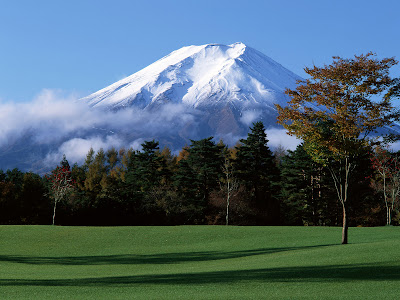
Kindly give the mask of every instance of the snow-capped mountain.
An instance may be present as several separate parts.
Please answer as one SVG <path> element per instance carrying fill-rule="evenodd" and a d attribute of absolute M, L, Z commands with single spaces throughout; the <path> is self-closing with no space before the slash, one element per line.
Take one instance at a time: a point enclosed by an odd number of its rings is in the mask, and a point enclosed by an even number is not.
<path fill-rule="evenodd" d="M 67 101 L 57 103 L 47 100 L 34 104 L 34 108 L 15 109 L 16 116 L 9 121 L 23 117 L 27 120 L 18 131 L 12 128 L 0 139 L 0 169 L 18 167 L 24 170 L 45 170 L 50 164 L 59 162 L 64 154 L 73 162 L 81 163 L 90 148 L 128 147 L 138 148 L 143 141 L 154 139 L 160 142 L 161 147 L 167 145 L 173 150 L 179 150 L 192 139 L 194 140 L 213 136 L 217 139 L 223 138 L 224 142 L 233 145 L 246 136 L 252 123 L 261 120 L 267 128 L 277 128 L 275 103 L 285 105 L 289 99 L 284 93 L 286 88 L 295 88 L 297 80 L 302 79 L 262 53 L 242 43 L 237 43 L 230 45 L 212 44 L 184 47 L 173 52 L 134 74 L 92 94 L 79 100 L 74 105 Z"/>
<path fill-rule="evenodd" d="M 247 134 L 248 128 L 254 121 L 262 120 L 266 127 L 276 127 L 276 114 L 275 103 L 285 105 L 289 98 L 284 94 L 285 88 L 294 88 L 297 80 L 301 78 L 270 58 L 256 50 L 241 43 L 236 43 L 231 45 L 211 44 L 196 46 L 187 46 L 175 51 L 136 73 L 82 99 L 92 107 L 110 110 L 119 110 L 129 106 L 149 111 L 153 111 L 165 104 L 181 104 L 190 109 L 195 109 L 202 116 L 197 118 L 196 125 L 189 123 L 177 129 L 178 135 L 187 140 L 194 137 L 187 136 L 187 131 L 193 132 L 193 127 L 197 128 L 197 137 L 208 135 L 220 137 L 229 134 L 236 136 L 242 136 Z"/>
<path fill-rule="evenodd" d="M 120 108 L 130 106 L 144 108 L 168 102 L 181 103 L 197 108 L 202 108 L 230 104 L 236 107 L 244 108 L 255 105 L 260 105 L 274 109 L 272 104 L 277 103 L 284 104 L 288 100 L 283 94 L 285 88 L 293 88 L 300 77 L 290 71 L 260 52 L 241 43 L 237 43 L 230 45 L 210 44 L 198 46 L 188 46 L 175 51 L 136 73 L 84 98 L 92 107 Z"/>

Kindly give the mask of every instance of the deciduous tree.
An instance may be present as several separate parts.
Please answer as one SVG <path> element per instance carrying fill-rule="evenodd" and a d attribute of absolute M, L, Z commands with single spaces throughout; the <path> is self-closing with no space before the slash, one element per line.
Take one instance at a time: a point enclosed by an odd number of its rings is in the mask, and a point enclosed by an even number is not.
<path fill-rule="evenodd" d="M 226 225 L 229 225 L 229 215 L 230 201 L 232 197 L 239 188 L 239 182 L 236 176 L 235 176 L 233 159 L 232 154 L 232 149 L 225 147 L 223 153 L 223 159 L 222 170 L 223 176 L 220 181 L 221 190 L 226 194 L 226 212 L 225 221 Z"/>
<path fill-rule="evenodd" d="M 386 136 L 377 130 L 391 125 L 398 118 L 398 114 L 391 102 L 392 98 L 398 96 L 399 81 L 390 77 L 389 72 L 390 68 L 398 62 L 392 58 L 378 59 L 371 53 L 350 59 L 345 59 L 338 57 L 333 57 L 333 63 L 322 67 L 305 68 L 305 72 L 309 75 L 309 79 L 299 81 L 296 90 L 287 89 L 286 93 L 292 98 L 287 107 L 277 105 L 278 113 L 278 123 L 284 126 L 288 131 L 288 135 L 295 135 L 303 140 L 306 151 L 310 154 L 313 160 L 321 163 L 329 168 L 334 181 L 338 197 L 342 206 L 343 216 L 342 244 L 348 244 L 348 218 L 347 214 L 349 181 L 352 171 L 357 163 L 355 157 L 364 149 L 377 142 L 377 137 Z M 333 169 L 333 164 L 338 164 L 338 169 Z"/>
<path fill-rule="evenodd" d="M 399 200 L 400 192 L 400 158 L 398 155 L 380 147 L 377 147 L 374 154 L 372 155 L 371 160 L 373 169 L 379 174 L 382 184 L 380 185 L 376 183 L 375 187 L 382 191 L 384 197 L 386 212 L 386 225 L 391 225 L 393 212 L 398 204 Z"/>
<path fill-rule="evenodd" d="M 46 176 L 49 182 L 49 191 L 54 200 L 53 214 L 52 221 L 52 225 L 56 224 L 55 223 L 56 211 L 57 203 L 64 199 L 74 190 L 75 182 L 71 175 L 71 171 L 69 167 L 69 164 L 65 164 L 65 155 L 63 161 L 61 162 L 61 166 L 57 166 L 50 175 Z"/>

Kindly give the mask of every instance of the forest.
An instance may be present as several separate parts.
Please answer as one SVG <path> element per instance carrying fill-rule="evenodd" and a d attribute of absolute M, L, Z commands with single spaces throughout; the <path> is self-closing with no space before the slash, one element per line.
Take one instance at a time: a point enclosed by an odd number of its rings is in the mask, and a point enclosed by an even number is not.
<path fill-rule="evenodd" d="M 261 121 L 254 123 L 245 139 L 241 139 L 234 148 L 226 146 L 222 140 L 217 142 L 211 137 L 193 141 L 176 155 L 167 147 L 160 149 L 158 141 L 144 141 L 140 150 L 126 149 L 90 150 L 83 165 L 70 164 L 65 156 L 54 170 L 43 177 L 29 172 L 25 173 L 15 169 L 0 172 L 0 224 L 118 225 L 170 225 L 191 224 L 343 226 L 342 243 L 347 244 L 348 226 L 398 225 L 400 218 L 399 210 L 400 178 L 400 155 L 387 149 L 391 143 L 400 139 L 399 134 L 390 130 L 400 119 L 400 110 L 392 105 L 391 100 L 400 98 L 400 78 L 390 78 L 389 69 L 398 63 L 394 58 L 376 59 L 372 52 L 349 59 L 333 57 L 333 64 L 304 69 L 311 78 L 299 81 L 296 90 L 285 89 L 290 98 L 287 106 L 275 105 L 278 113 L 277 123 L 284 127 L 289 135 L 294 135 L 304 142 L 293 151 L 286 151 L 282 146 L 271 152 L 264 126 Z"/>
<path fill-rule="evenodd" d="M 175 156 L 167 146 L 160 150 L 157 140 L 143 142 L 141 150 L 126 149 L 90 150 L 83 165 L 70 164 L 65 156 L 57 167 L 45 176 L 18 170 L 0 171 L 0 224 L 49 224 L 66 225 L 170 225 L 193 224 L 336 226 L 341 226 L 341 207 L 335 191 L 334 181 L 326 167 L 312 160 L 302 144 L 292 151 L 279 147 L 272 152 L 268 145 L 268 139 L 262 122 L 255 122 L 251 128 L 246 139 L 241 139 L 235 147 L 228 147 L 221 141 L 217 142 L 211 137 L 191 142 Z M 398 203 L 400 179 L 400 155 L 396 153 L 377 147 L 367 148 L 357 155 L 349 192 L 349 226 L 359 226 L 398 225 L 400 218 Z"/>

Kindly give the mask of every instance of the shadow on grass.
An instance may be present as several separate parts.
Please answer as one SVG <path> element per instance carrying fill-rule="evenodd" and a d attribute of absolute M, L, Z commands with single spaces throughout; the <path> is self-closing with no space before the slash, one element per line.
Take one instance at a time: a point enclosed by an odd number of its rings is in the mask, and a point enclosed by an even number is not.
<path fill-rule="evenodd" d="M 258 283 L 277 282 L 324 282 L 361 281 L 365 280 L 380 281 L 400 281 L 400 266 L 390 266 L 367 264 L 355 264 L 353 265 L 339 265 L 321 266 L 272 268 L 226 271 L 154 275 L 91 278 L 77 279 L 36 280 L 32 279 L 4 279 L 0 280 L 0 286 L 91 286 L 95 287 L 116 286 L 133 286 L 138 284 L 175 285 L 230 284 L 242 282 L 254 282 Z"/>
<path fill-rule="evenodd" d="M 277 248 L 266 248 L 226 252 L 220 251 L 187 252 L 177 253 L 169 253 L 142 255 L 136 255 L 132 254 L 120 255 L 94 256 L 42 257 L 8 255 L 0 255 L 0 262 L 7 262 L 42 265 L 99 265 L 122 264 L 172 264 L 186 262 L 195 262 L 237 258 L 276 253 L 286 251 L 290 251 L 331 246 L 333 245 L 317 245 L 315 246 L 287 247 Z"/>

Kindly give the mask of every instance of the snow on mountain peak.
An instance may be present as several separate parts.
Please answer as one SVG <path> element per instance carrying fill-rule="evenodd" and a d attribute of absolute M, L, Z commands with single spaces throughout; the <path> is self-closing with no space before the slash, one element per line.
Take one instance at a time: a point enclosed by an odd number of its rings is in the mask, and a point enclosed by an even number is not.
<path fill-rule="evenodd" d="M 62 125 L 54 127 L 54 116 L 34 116 L 20 131 L 6 130 L 7 136 L 12 136 L 11 143 L 3 144 L 0 166 L 4 169 L 15 167 L 42 170 L 46 169 L 49 163 L 57 162 L 64 153 L 69 158 L 83 159 L 90 147 L 94 149 L 116 147 L 137 148 L 143 141 L 155 139 L 163 146 L 168 145 L 173 152 L 180 149 L 192 140 L 213 136 L 217 140 L 222 138 L 226 144 L 233 145 L 246 136 L 253 122 L 262 121 L 266 128 L 275 128 L 275 140 L 279 141 L 277 134 L 282 132 L 276 123 L 277 112 L 273 104 L 278 103 L 284 106 L 288 99 L 284 93 L 285 87 L 294 88 L 299 77 L 258 51 L 239 42 L 231 45 L 212 44 L 184 47 L 176 50 L 136 73 L 82 99 L 83 104 L 89 104 L 89 107 L 79 105 L 71 107 L 68 101 L 68 109 L 73 113 L 56 121 Z M 66 104 L 55 102 L 53 107 L 58 110 Z M 33 108 L 29 107 L 27 111 L 31 114 Z M 102 109 L 89 109 L 95 106 Z"/>
<path fill-rule="evenodd" d="M 231 104 L 237 107 L 246 107 L 253 104 L 264 105 L 272 108 L 274 103 L 281 103 L 287 100 L 283 93 L 286 87 L 292 88 L 299 77 L 260 52 L 239 42 L 230 45 L 212 44 L 197 46 L 187 46 L 174 51 L 138 72 L 82 99 L 87 102 L 90 106 L 116 109 L 128 106 L 143 108 L 164 103 L 182 103 L 194 107 L 202 107 Z"/>

